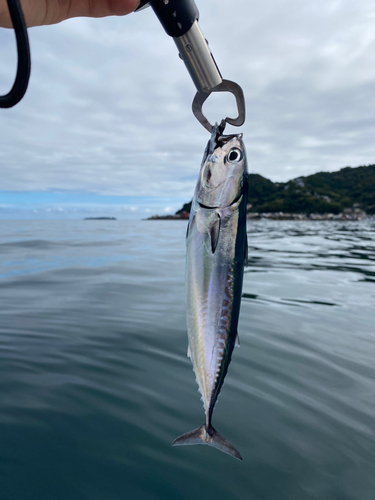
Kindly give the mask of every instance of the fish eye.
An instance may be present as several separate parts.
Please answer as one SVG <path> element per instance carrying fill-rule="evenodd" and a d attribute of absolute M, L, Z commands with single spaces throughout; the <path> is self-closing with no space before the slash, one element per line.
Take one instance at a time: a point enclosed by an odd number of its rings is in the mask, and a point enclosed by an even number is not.
<path fill-rule="evenodd" d="M 228 161 L 232 163 L 238 163 L 242 158 L 242 153 L 238 148 L 234 148 L 230 150 L 227 156 Z"/>

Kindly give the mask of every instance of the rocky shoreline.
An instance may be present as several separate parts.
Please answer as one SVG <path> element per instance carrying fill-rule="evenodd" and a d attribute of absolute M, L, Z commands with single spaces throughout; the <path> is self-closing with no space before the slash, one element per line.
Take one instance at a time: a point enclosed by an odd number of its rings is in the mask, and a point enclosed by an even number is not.
<path fill-rule="evenodd" d="M 364 212 L 358 209 L 345 209 L 343 213 L 337 214 L 330 213 L 324 214 L 317 214 L 313 213 L 309 214 L 289 213 L 279 212 L 275 213 L 271 212 L 260 213 L 256 212 L 247 212 L 247 220 L 276 220 L 299 221 L 359 221 L 368 219 L 371 220 L 375 220 L 373 215 L 369 216 Z M 189 220 L 189 212 L 184 211 L 173 215 L 155 215 L 145 220 Z"/>
<path fill-rule="evenodd" d="M 189 212 L 183 211 L 180 213 L 179 213 L 171 215 L 165 215 L 159 216 L 161 215 L 155 215 L 148 218 L 145 220 L 188 220 L 190 215 Z"/>
<path fill-rule="evenodd" d="M 274 213 L 265 213 L 249 212 L 247 215 L 247 220 L 260 220 L 264 219 L 269 220 L 280 220 L 303 221 L 359 221 L 368 219 L 373 220 L 375 219 L 374 215 L 368 216 L 364 211 L 347 209 L 343 213 L 337 214 L 330 213 L 322 214 L 317 214 L 313 213 L 309 214 L 286 213 L 282 212 Z"/>

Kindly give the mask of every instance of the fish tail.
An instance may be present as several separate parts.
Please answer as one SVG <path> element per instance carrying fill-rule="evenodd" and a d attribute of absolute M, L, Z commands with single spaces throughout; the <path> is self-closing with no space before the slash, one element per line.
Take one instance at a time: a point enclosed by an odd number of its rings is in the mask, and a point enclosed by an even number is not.
<path fill-rule="evenodd" d="M 205 424 L 203 426 L 180 436 L 173 441 L 172 446 L 196 445 L 201 444 L 206 444 L 213 447 L 238 459 L 242 460 L 240 453 L 234 448 L 232 444 L 220 435 L 211 425 L 208 428 Z"/>

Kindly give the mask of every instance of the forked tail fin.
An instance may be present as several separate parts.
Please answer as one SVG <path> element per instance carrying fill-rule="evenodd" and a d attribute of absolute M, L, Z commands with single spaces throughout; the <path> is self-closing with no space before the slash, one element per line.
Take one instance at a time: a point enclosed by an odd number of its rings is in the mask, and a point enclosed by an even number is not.
<path fill-rule="evenodd" d="M 205 424 L 203 426 L 180 436 L 173 441 L 172 446 L 196 445 L 201 444 L 206 444 L 216 448 L 223 452 L 228 454 L 242 461 L 242 458 L 238 451 L 233 447 L 231 443 L 224 438 L 211 426 L 208 429 Z"/>

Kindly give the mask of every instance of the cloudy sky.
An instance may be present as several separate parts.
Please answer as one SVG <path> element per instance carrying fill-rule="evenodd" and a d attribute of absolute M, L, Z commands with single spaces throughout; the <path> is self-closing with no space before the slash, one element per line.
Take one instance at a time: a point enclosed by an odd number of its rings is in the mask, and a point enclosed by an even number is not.
<path fill-rule="evenodd" d="M 208 134 L 190 112 L 195 89 L 171 39 L 164 32 L 152 10 L 146 10 L 120 18 L 67 20 L 59 25 L 29 29 L 32 58 L 32 71 L 28 93 L 18 106 L 0 112 L 0 217 L 63 217 L 78 217 L 84 212 L 105 215 L 117 213 L 119 218 L 141 218 L 149 214 L 173 212 L 191 198 Z M 247 107 L 247 120 L 242 129 L 247 147 L 249 170 L 278 182 L 320 171 L 333 171 L 343 167 L 375 163 L 375 3 L 370 0 L 316 0 L 312 1 L 288 0 L 196 0 L 200 13 L 200 26 L 209 43 L 223 77 L 238 82 L 244 89 Z M 16 61 L 14 35 L 11 30 L 0 29 L 0 94 L 6 93 L 13 83 Z M 235 113 L 234 100 L 230 94 L 211 95 L 204 109 L 211 122 Z"/>

